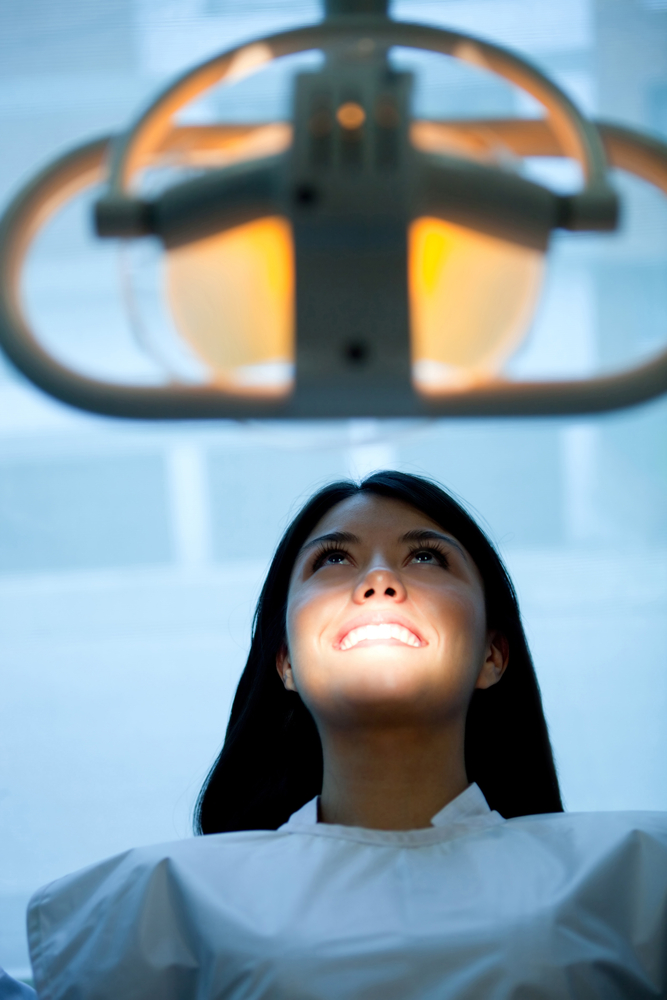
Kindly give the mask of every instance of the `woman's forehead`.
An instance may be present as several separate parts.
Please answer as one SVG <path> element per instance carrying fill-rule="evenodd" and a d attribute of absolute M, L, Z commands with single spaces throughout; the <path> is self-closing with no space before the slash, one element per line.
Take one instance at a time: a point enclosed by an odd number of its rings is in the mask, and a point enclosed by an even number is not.
<path fill-rule="evenodd" d="M 410 530 L 418 527 L 431 528 L 452 535 L 440 525 L 418 509 L 403 501 L 366 492 L 362 492 L 346 499 L 337 504 L 329 510 L 312 530 L 307 541 L 324 533 L 342 530 L 358 535 L 363 541 L 364 534 L 383 532 L 387 532 L 389 536 L 399 536 Z"/>

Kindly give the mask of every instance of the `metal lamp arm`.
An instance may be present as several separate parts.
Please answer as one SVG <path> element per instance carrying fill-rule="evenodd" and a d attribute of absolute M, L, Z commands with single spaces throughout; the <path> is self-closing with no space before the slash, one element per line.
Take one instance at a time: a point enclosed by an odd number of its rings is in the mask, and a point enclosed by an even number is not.
<path fill-rule="evenodd" d="M 435 216 L 468 228 L 539 250 L 546 250 L 551 231 L 561 225 L 567 210 L 566 200 L 546 188 L 509 172 L 464 160 L 421 154 L 417 160 L 416 195 L 412 216 Z"/>
<path fill-rule="evenodd" d="M 339 49 L 345 46 L 352 47 L 370 36 L 378 47 L 406 46 L 452 56 L 501 76 L 528 92 L 546 108 L 551 128 L 558 140 L 562 153 L 579 160 L 586 180 L 583 190 L 569 199 L 568 229 L 608 230 L 616 225 L 619 200 L 608 182 L 605 151 L 596 127 L 582 116 L 564 92 L 527 61 L 505 49 L 464 34 L 391 20 L 379 10 L 384 4 L 370 0 L 363 6 L 373 10 L 369 15 L 360 14 L 356 0 L 333 0 L 330 9 L 331 17 L 320 24 L 270 36 L 214 57 L 184 75 L 167 88 L 126 132 L 114 140 L 111 152 L 107 193 L 101 201 L 100 210 L 109 221 L 115 216 L 118 226 L 143 225 L 143 210 L 139 200 L 132 195 L 132 181 L 171 131 L 173 117 L 181 108 L 203 92 L 226 79 L 236 79 L 277 58 L 312 49 Z"/>
<path fill-rule="evenodd" d="M 280 211 L 280 193 L 284 156 L 276 156 L 213 171 L 203 176 L 174 185 L 152 201 L 136 199 L 142 209 L 129 218 L 116 210 L 108 200 L 99 201 L 95 208 L 96 232 L 103 237 L 133 237 L 153 234 L 159 236 L 166 247 L 170 248 L 189 243 L 213 234 Z"/>
<path fill-rule="evenodd" d="M 271 214 L 289 214 L 290 206 L 285 190 L 286 157 L 276 156 L 240 166 L 227 167 L 173 186 L 152 201 L 140 201 L 141 209 L 131 218 L 109 211 L 108 202 L 99 202 L 96 208 L 96 226 L 98 235 L 106 237 L 157 235 L 168 249 L 183 245 Z M 432 215 L 505 240 L 541 250 L 546 248 L 551 230 L 559 226 L 567 216 L 568 200 L 539 185 L 513 174 L 480 164 L 415 152 L 413 217 Z"/>
<path fill-rule="evenodd" d="M 281 155 L 220 169 L 173 186 L 152 201 L 136 199 L 131 214 L 107 199 L 97 202 L 95 219 L 97 234 L 102 237 L 136 237 L 150 234 L 159 236 L 167 249 L 183 245 L 264 216 L 278 213 L 289 214 L 290 206 L 285 189 L 286 157 Z M 571 228 L 571 196 L 559 196 L 543 186 L 506 171 L 461 159 L 414 152 L 412 217 L 433 216 L 538 250 L 546 249 L 550 233 L 555 228 Z"/>

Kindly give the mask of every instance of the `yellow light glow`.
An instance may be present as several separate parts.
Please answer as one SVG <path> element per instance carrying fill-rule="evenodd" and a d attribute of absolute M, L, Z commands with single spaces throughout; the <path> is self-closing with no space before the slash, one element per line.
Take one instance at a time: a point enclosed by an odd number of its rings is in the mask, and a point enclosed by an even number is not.
<path fill-rule="evenodd" d="M 294 357 L 294 269 L 290 223 L 281 217 L 268 217 L 170 251 L 167 255 L 167 295 L 177 329 L 195 352 L 210 368 L 215 382 L 243 391 L 286 392 L 290 386 L 290 376 L 286 372 Z"/>
<path fill-rule="evenodd" d="M 409 282 L 413 371 L 416 388 L 427 394 L 479 384 L 496 376 L 523 338 L 529 325 L 543 273 L 543 253 L 433 218 L 419 218 L 409 228 Z M 284 393 L 291 389 L 294 358 L 294 266 L 291 227 L 285 218 L 275 216 L 254 222 L 171 251 L 167 255 L 167 294 L 174 321 L 184 339 L 211 370 L 213 381 L 237 392 Z"/>
<path fill-rule="evenodd" d="M 158 151 L 168 165 L 200 167 L 219 167 L 281 153 L 288 149 L 292 140 L 292 126 L 283 122 L 275 122 L 267 125 L 186 125 L 172 129 L 165 137 Z M 156 165 L 154 161 L 149 161 L 144 165 L 151 168 Z"/>
<path fill-rule="evenodd" d="M 495 376 L 523 338 L 527 330 L 540 286 L 543 270 L 543 253 L 433 218 L 420 218 L 411 225 L 409 236 L 409 276 L 413 370 L 417 388 L 426 393 L 484 382 Z"/>
<path fill-rule="evenodd" d="M 343 129 L 350 130 L 354 130 L 360 128 L 364 123 L 366 116 L 364 109 L 357 102 L 346 102 L 339 107 L 336 113 L 337 120 Z"/>

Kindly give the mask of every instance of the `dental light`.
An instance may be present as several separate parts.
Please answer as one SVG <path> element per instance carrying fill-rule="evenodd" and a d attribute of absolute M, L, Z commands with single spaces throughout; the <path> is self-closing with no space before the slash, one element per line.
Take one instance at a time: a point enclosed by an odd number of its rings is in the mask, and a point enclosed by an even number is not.
<path fill-rule="evenodd" d="M 324 22 L 245 44 L 197 66 L 164 91 L 125 133 L 80 146 L 51 164 L 14 199 L 0 225 L 0 343 L 11 360 L 38 387 L 71 405 L 99 413 L 137 418 L 525 415 L 596 412 L 631 405 L 667 391 L 667 350 L 633 369 L 585 380 L 516 383 L 502 378 L 502 366 L 525 336 L 537 301 L 549 238 L 554 230 L 609 232 L 617 227 L 618 199 L 608 180 L 607 161 L 667 191 L 667 146 L 633 131 L 588 121 L 557 86 L 517 55 L 466 35 L 388 19 L 385 0 L 328 0 Z M 20 278 L 28 250 L 41 228 L 73 196 L 101 181 L 107 186 L 95 209 L 98 236 L 131 242 L 153 237 L 163 246 L 162 278 L 166 303 L 179 336 L 206 373 L 197 383 L 174 375 L 162 385 L 125 385 L 92 379 L 65 367 L 46 350 L 26 321 Z M 411 74 L 393 69 L 388 52 L 398 46 L 449 56 L 495 74 L 528 92 L 546 110 L 544 119 L 430 122 L 410 118 Z M 296 76 L 292 122 L 250 126 L 186 126 L 176 120 L 181 108 L 214 86 L 231 83 L 279 58 L 313 50 L 324 52 L 323 67 Z M 585 181 L 579 193 L 561 196 L 506 167 L 507 156 L 566 156 L 580 163 Z M 170 184 L 151 196 L 142 181 L 155 168 L 170 168 Z"/>

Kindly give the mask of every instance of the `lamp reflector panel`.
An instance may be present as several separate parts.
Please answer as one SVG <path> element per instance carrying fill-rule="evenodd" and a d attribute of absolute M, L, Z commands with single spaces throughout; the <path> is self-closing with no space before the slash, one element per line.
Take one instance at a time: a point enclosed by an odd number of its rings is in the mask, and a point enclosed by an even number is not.
<path fill-rule="evenodd" d="M 426 393 L 450 387 L 474 385 L 497 375 L 524 338 L 530 324 L 541 285 L 544 268 L 544 255 L 539 251 L 483 234 L 439 219 L 423 217 L 411 223 L 409 237 L 409 277 L 413 374 L 417 388 Z"/>
<path fill-rule="evenodd" d="M 166 254 L 166 294 L 176 328 L 193 351 L 208 366 L 212 381 L 235 391 L 288 392 L 292 381 L 294 354 L 294 268 L 290 224 L 283 218 L 275 216 L 261 219 L 174 249 Z"/>

